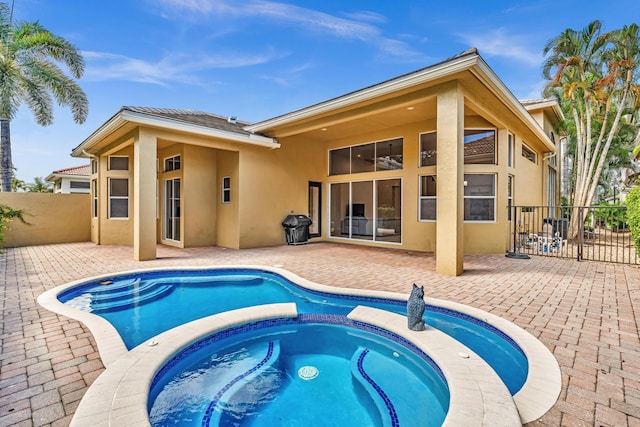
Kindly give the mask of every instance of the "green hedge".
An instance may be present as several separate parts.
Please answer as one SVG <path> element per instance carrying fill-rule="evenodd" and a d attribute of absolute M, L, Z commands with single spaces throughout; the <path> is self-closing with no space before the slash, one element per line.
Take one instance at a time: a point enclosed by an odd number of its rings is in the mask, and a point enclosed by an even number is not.
<path fill-rule="evenodd" d="M 637 253 L 640 253 L 640 185 L 635 185 L 629 192 L 626 198 L 627 211 L 626 220 L 629 226 L 629 229 L 632 236 Z"/>

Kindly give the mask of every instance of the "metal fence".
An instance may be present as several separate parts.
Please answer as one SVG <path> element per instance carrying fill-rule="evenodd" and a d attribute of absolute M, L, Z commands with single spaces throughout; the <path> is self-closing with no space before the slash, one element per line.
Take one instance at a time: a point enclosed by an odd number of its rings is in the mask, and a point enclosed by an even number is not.
<path fill-rule="evenodd" d="M 565 206 L 510 206 L 508 214 L 511 229 L 510 254 L 518 256 L 535 255 L 629 264 L 640 264 L 639 258 L 626 222 L 626 206 L 595 206 L 587 207 Z"/>

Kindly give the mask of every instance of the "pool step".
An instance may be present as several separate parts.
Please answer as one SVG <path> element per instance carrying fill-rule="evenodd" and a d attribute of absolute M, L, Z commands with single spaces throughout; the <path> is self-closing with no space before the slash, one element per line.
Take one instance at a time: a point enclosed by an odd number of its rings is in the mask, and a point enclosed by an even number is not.
<path fill-rule="evenodd" d="M 252 354 L 254 360 L 258 360 L 258 363 L 245 371 L 234 377 L 223 386 L 216 394 L 209 404 L 202 421 L 201 427 L 213 427 L 219 425 L 222 412 L 219 407 L 221 403 L 230 401 L 236 393 L 266 370 L 271 367 L 278 361 L 280 354 L 280 345 L 279 341 L 274 341 Z"/>
<path fill-rule="evenodd" d="M 90 311 L 94 313 L 98 313 L 106 311 L 121 309 L 137 305 L 141 305 L 162 297 L 172 292 L 175 288 L 171 285 L 159 285 L 156 283 L 151 282 L 142 289 L 142 290 L 134 292 L 130 291 L 126 294 L 114 296 L 113 298 L 106 297 L 95 301 L 93 296 L 91 303 Z"/>
<path fill-rule="evenodd" d="M 391 400 L 381 386 L 377 383 L 375 378 L 379 376 L 383 371 L 375 367 L 381 364 L 365 364 L 365 359 L 380 358 L 380 356 L 364 347 L 359 347 L 351 359 L 351 372 L 353 377 L 366 391 L 378 410 L 383 427 L 397 427 L 400 425 L 396 410 Z M 389 375 L 388 371 L 383 374 Z M 389 367 L 388 362 L 385 366 Z"/>

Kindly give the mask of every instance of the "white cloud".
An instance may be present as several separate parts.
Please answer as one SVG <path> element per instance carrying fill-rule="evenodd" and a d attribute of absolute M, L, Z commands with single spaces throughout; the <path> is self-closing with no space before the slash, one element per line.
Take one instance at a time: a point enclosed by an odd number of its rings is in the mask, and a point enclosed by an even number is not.
<path fill-rule="evenodd" d="M 169 54 L 155 62 L 114 54 L 102 52 L 84 51 L 83 55 L 86 61 L 87 65 L 84 77 L 88 80 L 98 81 L 111 80 L 120 80 L 165 85 L 169 82 L 198 83 L 196 76 L 198 72 L 214 69 L 231 68 L 237 68 L 267 63 L 275 59 L 285 56 L 286 54 L 273 51 L 251 55 L 243 55 L 235 53 L 223 53 L 216 55 L 209 55 L 203 54 L 199 55 Z"/>
<path fill-rule="evenodd" d="M 213 16 L 233 16 L 237 18 L 257 17 L 263 19 L 292 24 L 303 29 L 304 31 L 321 33 L 344 39 L 356 40 L 375 46 L 384 56 L 421 61 L 425 58 L 404 42 L 383 36 L 380 28 L 374 24 L 386 23 L 386 17 L 375 12 L 363 11 L 343 14 L 346 18 L 340 17 L 319 11 L 294 5 L 279 2 L 264 0 L 251 0 L 240 2 L 232 2 L 225 0 L 159 0 L 153 4 L 167 7 L 173 13 L 164 16 L 175 16 L 187 14 L 201 18 Z"/>
<path fill-rule="evenodd" d="M 471 46 L 477 48 L 482 55 L 507 58 L 512 59 L 530 66 L 539 66 L 542 62 L 542 56 L 541 52 L 535 52 L 528 46 L 524 37 L 519 35 L 507 34 L 504 28 L 500 28 L 487 32 L 476 31 L 472 34 L 464 34 L 460 36 Z"/>

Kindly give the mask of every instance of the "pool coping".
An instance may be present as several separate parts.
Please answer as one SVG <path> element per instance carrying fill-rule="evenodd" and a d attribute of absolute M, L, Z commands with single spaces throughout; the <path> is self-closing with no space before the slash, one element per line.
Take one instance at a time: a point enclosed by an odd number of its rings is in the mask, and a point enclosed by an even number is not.
<path fill-rule="evenodd" d="M 311 290 L 339 295 L 344 295 L 381 298 L 399 301 L 407 301 L 408 294 L 383 291 L 375 291 L 335 287 L 319 284 L 303 278 L 278 266 L 244 265 L 229 265 L 209 267 L 172 267 L 132 270 L 89 277 L 58 286 L 45 292 L 38 297 L 38 303 L 49 310 L 79 321 L 87 326 L 95 338 L 101 358 L 107 369 L 129 353 L 117 330 L 107 321 L 99 316 L 69 307 L 58 301 L 57 296 L 69 288 L 94 280 L 98 280 L 120 275 L 164 271 L 217 270 L 240 269 L 255 269 L 279 274 L 295 284 Z M 538 340 L 528 332 L 511 322 L 485 311 L 454 302 L 425 297 L 425 303 L 460 312 L 481 320 L 503 332 L 514 340 L 526 355 L 529 365 L 528 377 L 522 388 L 513 397 L 523 424 L 536 420 L 546 413 L 555 403 L 560 393 L 562 383 L 560 368 L 552 353 Z"/>

